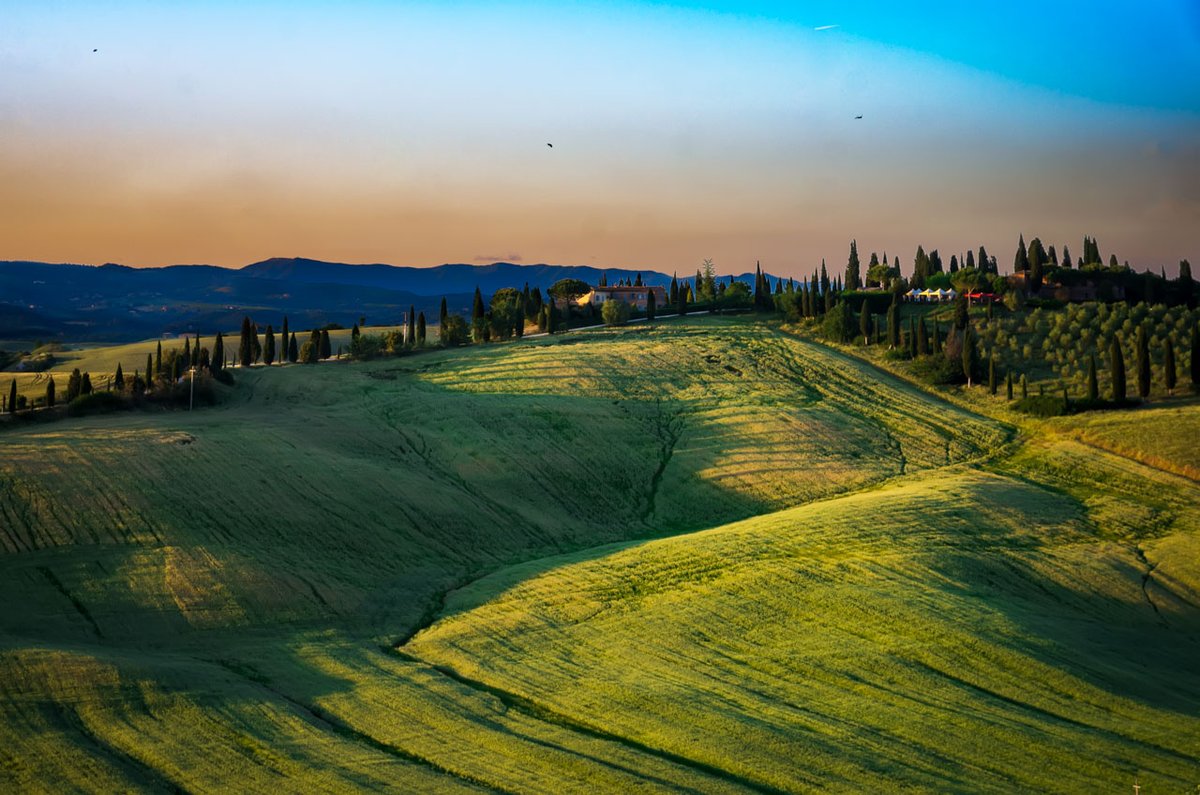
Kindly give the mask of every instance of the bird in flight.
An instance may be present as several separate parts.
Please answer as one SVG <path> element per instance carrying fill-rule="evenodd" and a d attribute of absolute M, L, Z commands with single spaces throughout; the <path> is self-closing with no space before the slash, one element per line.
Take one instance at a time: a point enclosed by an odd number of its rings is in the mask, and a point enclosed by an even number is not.
<path fill-rule="evenodd" d="M 93 50 L 93 54 L 94 53 L 98 52 L 98 49 L 94 48 Z"/>
<path fill-rule="evenodd" d="M 858 120 L 861 120 L 863 117 L 863 115 L 859 114 L 861 115 L 856 115 L 854 118 Z"/>
<path fill-rule="evenodd" d="M 548 142 L 546 145 L 551 148 L 553 148 L 553 144 Z"/>

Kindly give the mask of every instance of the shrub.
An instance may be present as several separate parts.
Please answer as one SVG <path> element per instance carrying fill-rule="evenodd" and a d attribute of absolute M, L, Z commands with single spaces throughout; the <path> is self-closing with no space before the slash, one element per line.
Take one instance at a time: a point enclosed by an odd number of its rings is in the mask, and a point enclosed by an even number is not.
<path fill-rule="evenodd" d="M 605 324 L 611 326 L 623 325 L 627 323 L 631 315 L 632 307 L 626 302 L 619 300 L 610 299 L 603 302 L 601 313 Z"/>
<path fill-rule="evenodd" d="M 81 395 L 70 402 L 67 408 L 68 415 L 74 417 L 113 412 L 130 408 L 131 403 L 119 393 L 102 391 L 94 391 L 87 394 Z"/>

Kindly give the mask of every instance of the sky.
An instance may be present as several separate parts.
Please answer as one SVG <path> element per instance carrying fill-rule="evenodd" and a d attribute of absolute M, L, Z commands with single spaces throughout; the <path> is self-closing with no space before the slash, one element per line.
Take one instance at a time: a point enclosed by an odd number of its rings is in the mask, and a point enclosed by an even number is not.
<path fill-rule="evenodd" d="M 835 270 L 843 267 L 851 238 L 862 253 L 887 251 L 909 269 L 918 243 L 948 256 L 984 245 L 1009 269 L 1019 234 L 1080 253 L 1084 234 L 1139 269 L 1200 260 L 1200 5 L 1193 0 L 1057 2 L 555 2 L 73 2 L 0 0 L 0 258 L 152 266 L 192 262 L 237 267 L 276 255 L 417 266 L 502 260 L 692 272 L 707 257 L 725 274 L 762 267 L 783 276 L 808 274 L 825 258 Z"/>

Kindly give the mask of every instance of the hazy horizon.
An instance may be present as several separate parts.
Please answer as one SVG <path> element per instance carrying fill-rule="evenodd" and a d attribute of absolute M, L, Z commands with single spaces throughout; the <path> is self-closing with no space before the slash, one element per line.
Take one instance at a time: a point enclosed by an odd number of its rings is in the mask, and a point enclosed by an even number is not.
<path fill-rule="evenodd" d="M 874 5 L 750 3 L 412 4 L 223 3 L 165 8 L 148 2 L 17 4 L 0 35 L 0 208 L 1 258 L 153 266 L 188 263 L 235 267 L 277 256 L 410 266 L 507 261 L 690 272 L 706 257 L 723 273 L 750 271 L 759 260 L 769 272 L 802 277 L 825 260 L 839 273 L 853 238 L 863 258 L 885 250 L 908 270 L 917 244 L 949 257 L 983 245 L 1009 270 L 1019 234 L 1080 253 L 1083 235 L 1097 236 L 1103 254 L 1173 273 L 1180 258 L 1197 259 L 1195 227 L 1200 211 L 1200 12 L 1184 0 L 1139 5 L 1066 3 L 1048 11 L 1028 1 L 984 10 L 931 1 L 915 12 Z"/>

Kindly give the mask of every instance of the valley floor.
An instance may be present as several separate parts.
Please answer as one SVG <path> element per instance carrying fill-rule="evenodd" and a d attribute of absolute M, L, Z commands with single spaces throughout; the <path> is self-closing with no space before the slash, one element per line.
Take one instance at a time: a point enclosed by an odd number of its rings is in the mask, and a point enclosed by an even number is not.
<path fill-rule="evenodd" d="M 747 319 L 689 318 L 646 328 L 595 332 L 370 363 L 247 373 L 223 405 L 191 415 L 101 417 L 0 434 L 0 787 L 25 791 L 294 791 L 701 792 L 1118 790 L 1191 791 L 1200 781 L 1200 495 L 1185 436 L 1200 418 L 1200 405 L 1011 425 L 984 400 L 947 402 L 851 356 Z"/>

